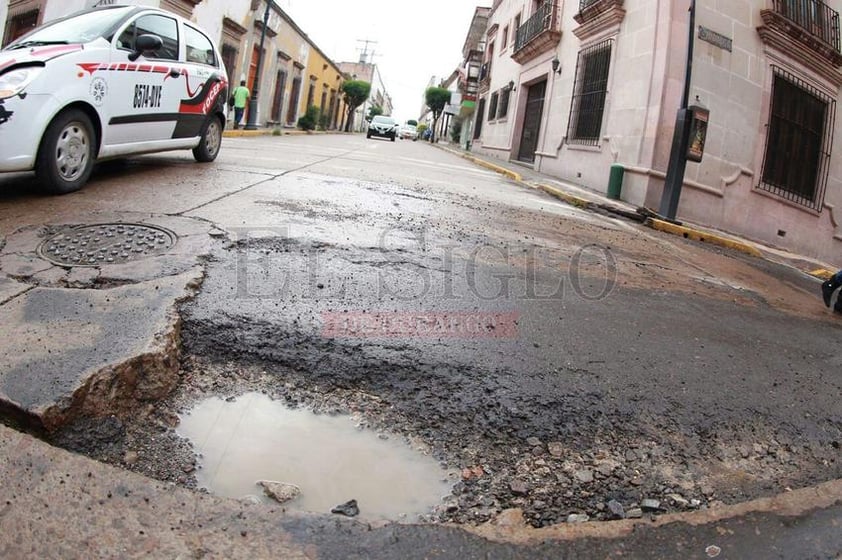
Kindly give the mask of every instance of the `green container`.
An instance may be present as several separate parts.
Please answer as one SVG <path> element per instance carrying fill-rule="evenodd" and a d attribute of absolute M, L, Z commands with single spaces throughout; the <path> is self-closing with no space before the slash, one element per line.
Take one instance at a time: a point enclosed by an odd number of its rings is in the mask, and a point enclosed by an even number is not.
<path fill-rule="evenodd" d="M 619 164 L 612 164 L 610 171 L 609 183 L 607 193 L 607 197 L 614 200 L 619 200 L 621 196 L 622 185 L 624 176 L 624 167 Z"/>

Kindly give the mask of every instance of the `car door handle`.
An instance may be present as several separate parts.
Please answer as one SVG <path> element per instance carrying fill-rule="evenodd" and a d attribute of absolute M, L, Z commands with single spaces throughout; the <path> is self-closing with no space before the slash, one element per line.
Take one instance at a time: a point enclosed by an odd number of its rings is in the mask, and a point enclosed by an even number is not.
<path fill-rule="evenodd" d="M 170 69 L 169 74 L 171 77 L 176 78 L 180 77 L 181 75 L 181 70 L 177 69 Z"/>

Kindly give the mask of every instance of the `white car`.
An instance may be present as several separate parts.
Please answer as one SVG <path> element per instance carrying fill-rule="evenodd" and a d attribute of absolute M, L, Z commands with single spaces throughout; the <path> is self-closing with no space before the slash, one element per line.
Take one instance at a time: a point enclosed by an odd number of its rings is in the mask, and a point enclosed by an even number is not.
<path fill-rule="evenodd" d="M 417 129 L 415 125 L 406 124 L 401 127 L 400 136 L 401 139 L 408 139 L 417 140 Z"/>
<path fill-rule="evenodd" d="M 47 191 L 58 194 L 76 191 L 87 182 L 95 161 L 127 155 L 191 148 L 196 161 L 212 162 L 219 153 L 227 108 L 228 79 L 218 49 L 212 40 L 196 25 L 170 12 L 144 7 L 116 6 L 87 10 L 46 24 L 0 50 L 0 173 L 33 170 Z"/>

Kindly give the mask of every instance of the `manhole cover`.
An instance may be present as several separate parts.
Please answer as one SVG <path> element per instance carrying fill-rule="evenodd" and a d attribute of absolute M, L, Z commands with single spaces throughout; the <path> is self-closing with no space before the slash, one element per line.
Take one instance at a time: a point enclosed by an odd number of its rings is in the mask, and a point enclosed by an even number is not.
<path fill-rule="evenodd" d="M 82 226 L 73 228 L 57 234 L 41 243 L 38 249 L 39 256 L 55 264 L 63 266 L 94 266 L 123 263 L 162 253 L 173 246 L 177 236 L 172 232 L 156 226 L 120 223 Z"/>

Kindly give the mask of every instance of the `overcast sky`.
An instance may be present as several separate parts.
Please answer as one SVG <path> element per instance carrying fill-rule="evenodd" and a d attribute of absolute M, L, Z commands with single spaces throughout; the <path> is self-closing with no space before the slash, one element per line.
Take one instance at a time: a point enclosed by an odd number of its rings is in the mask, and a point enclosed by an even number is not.
<path fill-rule="evenodd" d="M 418 117 L 423 101 L 423 93 L 432 75 L 439 79 L 451 73 L 461 61 L 461 51 L 476 5 L 489 6 L 492 0 L 329 0 L 325 2 L 310 0 L 276 0 L 306 34 L 335 62 L 357 61 L 363 44 L 357 40 L 367 39 L 377 42 L 368 47 L 376 53 L 374 61 L 378 66 L 387 90 L 391 96 L 395 107 L 393 115 L 401 121 Z"/>

